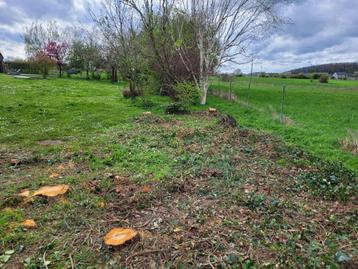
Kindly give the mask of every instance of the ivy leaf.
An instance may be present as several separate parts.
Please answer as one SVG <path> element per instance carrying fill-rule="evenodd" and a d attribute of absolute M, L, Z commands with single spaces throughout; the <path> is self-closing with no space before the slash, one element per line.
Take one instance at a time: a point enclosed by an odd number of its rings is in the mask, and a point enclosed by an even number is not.
<path fill-rule="evenodd" d="M 0 256 L 0 262 L 6 263 L 11 257 L 11 255 L 4 255 Z"/>
<path fill-rule="evenodd" d="M 338 251 L 335 255 L 337 262 L 341 263 L 348 262 L 352 259 L 348 256 L 348 255 L 341 251 Z"/>
<path fill-rule="evenodd" d="M 5 250 L 5 255 L 10 255 L 14 254 L 15 251 L 13 250 L 7 250 L 6 252 Z"/>

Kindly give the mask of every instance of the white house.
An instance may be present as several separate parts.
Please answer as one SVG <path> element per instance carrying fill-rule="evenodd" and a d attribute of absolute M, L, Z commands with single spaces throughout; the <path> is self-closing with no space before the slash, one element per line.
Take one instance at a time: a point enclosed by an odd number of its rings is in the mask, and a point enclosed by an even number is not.
<path fill-rule="evenodd" d="M 335 72 L 332 76 L 332 78 L 337 79 L 342 79 L 340 80 L 346 79 L 348 78 L 348 74 L 345 72 Z"/>

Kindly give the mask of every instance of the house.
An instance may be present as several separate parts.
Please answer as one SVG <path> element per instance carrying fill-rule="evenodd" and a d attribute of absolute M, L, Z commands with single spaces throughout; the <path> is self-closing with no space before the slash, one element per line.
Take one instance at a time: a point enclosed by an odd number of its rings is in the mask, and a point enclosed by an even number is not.
<path fill-rule="evenodd" d="M 345 72 L 335 72 L 332 76 L 333 79 L 337 79 L 344 80 L 348 78 L 348 74 Z"/>
<path fill-rule="evenodd" d="M 4 63 L 3 62 L 4 58 L 2 54 L 1 53 L 0 51 L 0 73 L 3 73 L 4 71 Z"/>

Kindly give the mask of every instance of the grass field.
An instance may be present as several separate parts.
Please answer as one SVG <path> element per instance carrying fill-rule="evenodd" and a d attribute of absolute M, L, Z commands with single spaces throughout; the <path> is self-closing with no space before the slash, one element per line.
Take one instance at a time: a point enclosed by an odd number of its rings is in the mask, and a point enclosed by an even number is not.
<path fill-rule="evenodd" d="M 294 79 L 260 78 L 254 77 L 250 91 L 248 91 L 249 78 L 244 77 L 236 80 L 233 84 L 233 92 L 238 98 L 236 103 L 223 102 L 218 98 L 210 99 L 211 104 L 235 116 L 242 125 L 260 129 L 278 134 L 288 143 L 300 146 L 306 150 L 328 160 L 343 162 L 346 166 L 358 172 L 357 140 L 358 120 L 358 81 L 344 81 L 330 80 L 328 84 L 323 84 L 316 81 Z M 286 94 L 284 106 L 284 113 L 288 120 L 288 124 L 282 125 L 280 121 L 282 90 L 282 85 L 286 85 Z M 214 79 L 212 89 L 222 89 L 229 92 L 229 84 Z M 350 140 L 355 147 L 342 147 L 340 142 L 345 139 Z M 353 139 L 350 134 L 349 129 L 355 130 Z"/>
<path fill-rule="evenodd" d="M 221 121 L 220 115 L 211 114 L 198 106 L 193 114 L 176 116 L 164 114 L 165 105 L 171 101 L 164 97 L 153 97 L 154 106 L 144 109 L 139 101 L 124 100 L 121 93 L 122 85 L 74 79 L 19 80 L 0 74 L 0 268 L 262 268 L 323 268 L 357 268 L 358 244 L 357 177 L 342 166 L 328 163 L 295 147 L 287 145 L 277 137 L 245 126 L 275 131 L 291 142 L 295 142 L 293 129 L 291 141 L 285 130 L 262 111 L 254 109 L 245 109 L 218 98 L 209 98 L 210 105 L 237 116 L 242 127 L 229 127 Z M 113 227 L 130 227 L 140 232 L 138 237 L 122 246 L 113 248 L 105 245 L 102 238 Z M 43 186 L 69 184 L 69 192 L 59 197 L 47 198 L 42 196 L 25 199 L 17 195 L 24 190 L 34 191 Z M 259 90 L 256 83 L 252 95 L 252 106 L 260 106 L 260 95 L 266 95 L 267 89 Z M 25 219 L 33 219 L 38 226 L 34 229 L 28 229 L 22 224 Z M 335 157 L 346 156 L 347 163 L 352 156 L 332 146 Z M 303 129 L 299 119 L 290 114 L 296 122 L 291 128 Z M 355 124 L 346 123 L 345 127 L 355 128 Z"/>

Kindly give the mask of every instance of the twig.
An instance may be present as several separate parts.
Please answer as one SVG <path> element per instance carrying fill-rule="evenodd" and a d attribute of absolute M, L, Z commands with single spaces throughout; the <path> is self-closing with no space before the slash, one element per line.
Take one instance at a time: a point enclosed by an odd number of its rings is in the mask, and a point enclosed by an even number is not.
<path fill-rule="evenodd" d="M 164 252 L 168 250 L 166 249 L 162 250 L 156 249 L 158 250 L 151 250 L 135 253 L 126 258 L 126 263 L 128 263 L 128 261 L 134 257 L 139 256 L 150 254 L 158 253 L 159 252 Z"/>
<path fill-rule="evenodd" d="M 150 219 L 143 224 L 139 226 L 134 226 L 135 229 L 142 228 L 146 226 L 152 221 L 154 217 L 152 216 L 153 217 L 149 218 Z"/>
<path fill-rule="evenodd" d="M 71 268 L 74 269 L 75 269 L 74 263 L 72 257 L 71 253 L 69 256 L 71 263 Z"/>
<path fill-rule="evenodd" d="M 43 255 L 43 262 L 46 269 L 48 269 L 48 267 L 46 263 L 46 250 Z"/>

